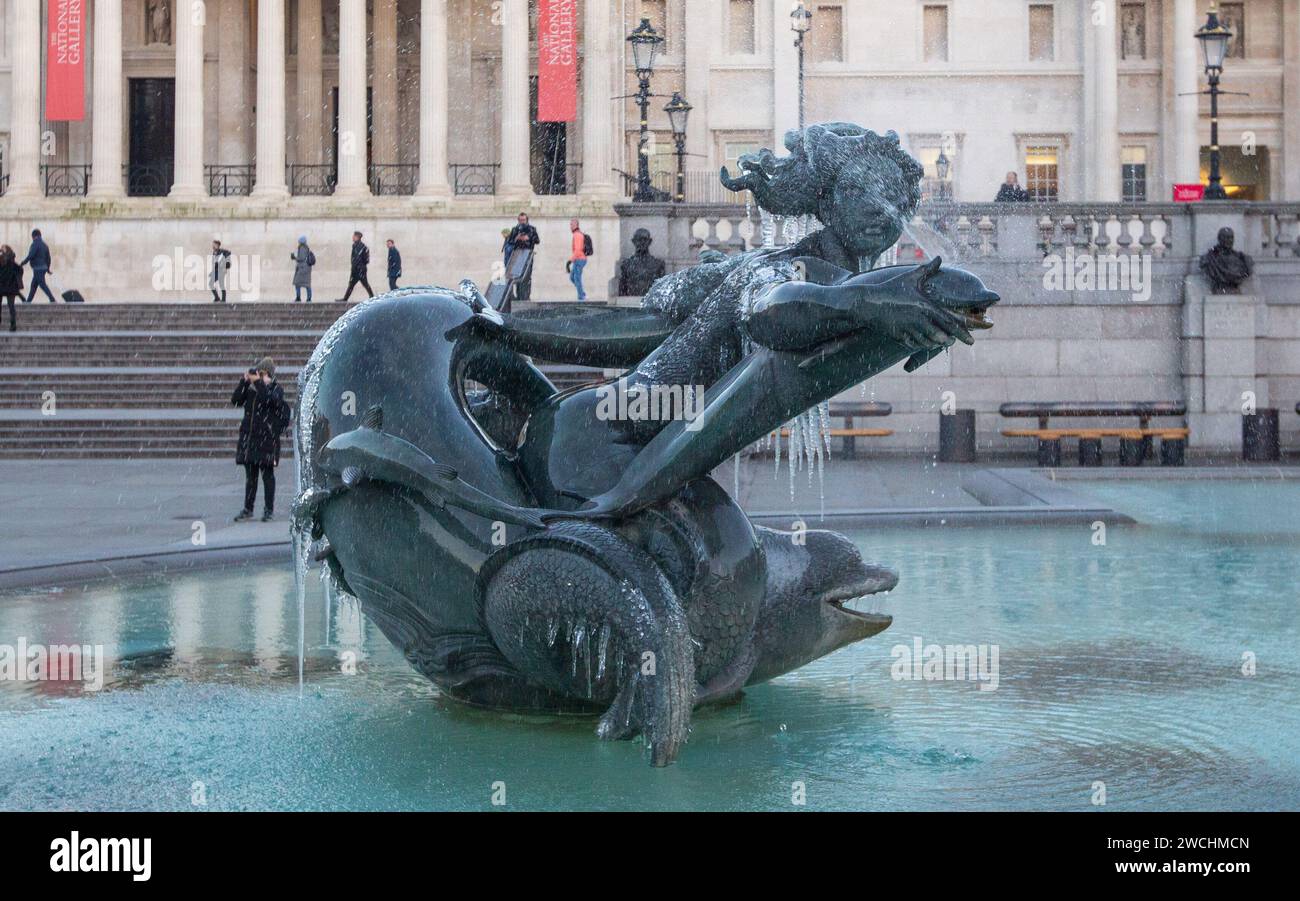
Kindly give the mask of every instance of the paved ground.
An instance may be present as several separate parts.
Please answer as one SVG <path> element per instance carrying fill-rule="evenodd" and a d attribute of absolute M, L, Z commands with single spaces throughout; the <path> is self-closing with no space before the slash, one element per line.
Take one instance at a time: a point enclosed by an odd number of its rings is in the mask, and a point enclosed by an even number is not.
<path fill-rule="evenodd" d="M 242 502 L 243 470 L 226 460 L 77 460 L 55 461 L 18 460 L 0 463 L 0 571 L 111 557 L 194 549 L 195 524 L 201 522 L 207 549 L 288 542 L 287 516 L 294 487 L 293 464 L 287 463 L 279 470 L 276 522 L 231 523 Z M 1032 503 L 1069 503 L 1067 487 L 1038 478 L 1031 459 L 1001 457 L 972 464 L 940 464 L 927 457 L 888 456 L 864 460 L 833 459 L 824 473 L 824 490 L 814 473 L 810 486 L 806 471 L 796 473 L 793 502 L 785 460 L 775 477 L 773 459 L 751 458 L 741 464 L 739 497 L 750 513 L 795 514 L 814 524 L 823 501 L 827 512 L 872 510 L 963 509 Z M 1081 471 L 1072 467 L 1059 472 L 1072 477 L 1122 477 L 1126 476 L 1198 478 L 1212 473 L 1202 468 Z M 1220 461 L 1219 477 L 1251 473 L 1233 461 Z M 730 462 L 714 474 L 729 491 L 736 484 Z M 1289 473 L 1300 474 L 1300 460 L 1281 465 Z M 1025 487 L 1037 497 L 1026 498 Z"/>

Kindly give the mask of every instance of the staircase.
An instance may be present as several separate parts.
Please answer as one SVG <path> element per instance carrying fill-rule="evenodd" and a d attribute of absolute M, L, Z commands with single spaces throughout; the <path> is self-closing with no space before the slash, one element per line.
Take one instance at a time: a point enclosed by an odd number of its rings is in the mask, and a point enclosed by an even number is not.
<path fill-rule="evenodd" d="M 346 304 L 245 303 L 33 304 L 19 306 L 19 332 L 7 332 L 7 317 L 0 321 L 0 459 L 233 457 L 242 411 L 231 407 L 229 397 L 240 374 L 262 357 L 272 356 L 287 400 L 297 408 L 297 375 L 326 329 L 349 308 Z M 541 365 L 560 390 L 601 378 L 600 369 Z M 285 441 L 282 454 L 292 454 L 291 442 Z"/>

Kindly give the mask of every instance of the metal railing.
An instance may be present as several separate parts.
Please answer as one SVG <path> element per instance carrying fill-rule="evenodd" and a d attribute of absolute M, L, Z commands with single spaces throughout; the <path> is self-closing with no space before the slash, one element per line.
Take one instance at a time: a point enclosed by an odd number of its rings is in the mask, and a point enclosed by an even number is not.
<path fill-rule="evenodd" d="M 162 197 L 169 195 L 173 180 L 173 167 L 169 164 L 128 164 L 123 166 L 126 182 L 127 195 L 133 197 Z"/>
<path fill-rule="evenodd" d="M 287 178 L 290 194 L 294 196 L 329 196 L 333 194 L 337 180 L 337 168 L 332 164 L 288 164 L 287 169 Z"/>
<path fill-rule="evenodd" d="M 204 166 L 209 195 L 215 197 L 248 196 L 252 191 L 255 175 L 255 166 L 251 164 L 235 164 L 229 165 L 213 164 Z"/>
<path fill-rule="evenodd" d="M 414 195 L 419 179 L 419 166 L 415 164 L 371 164 L 369 168 L 369 181 L 372 194 L 378 196 Z"/>
<path fill-rule="evenodd" d="M 3 196 L 7 191 L 9 186 L 10 176 L 8 173 L 0 172 L 0 196 Z"/>
<path fill-rule="evenodd" d="M 41 170 L 44 194 L 48 197 L 73 197 L 86 195 L 91 180 L 91 166 L 84 164 L 41 164 Z"/>
<path fill-rule="evenodd" d="M 495 195 L 500 163 L 487 163 L 483 164 L 452 164 L 448 167 L 454 194 L 460 196 L 480 196 Z"/>

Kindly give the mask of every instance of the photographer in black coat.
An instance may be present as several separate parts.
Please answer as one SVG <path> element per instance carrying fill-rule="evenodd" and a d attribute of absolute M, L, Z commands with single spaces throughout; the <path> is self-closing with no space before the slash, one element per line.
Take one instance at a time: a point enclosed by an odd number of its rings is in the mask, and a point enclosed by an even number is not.
<path fill-rule="evenodd" d="M 259 474 L 263 483 L 264 503 L 263 523 L 271 521 L 274 513 L 275 471 L 279 461 L 281 435 L 289 424 L 291 413 L 281 387 L 274 378 L 275 362 L 268 357 L 244 374 L 232 394 L 231 405 L 244 407 L 235 462 L 245 467 L 246 489 L 243 509 L 235 518 L 236 523 L 253 518 Z"/>

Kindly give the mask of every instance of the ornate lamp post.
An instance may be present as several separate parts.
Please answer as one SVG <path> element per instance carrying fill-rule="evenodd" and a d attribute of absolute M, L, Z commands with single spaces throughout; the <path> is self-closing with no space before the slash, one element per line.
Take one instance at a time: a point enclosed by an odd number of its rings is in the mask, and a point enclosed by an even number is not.
<path fill-rule="evenodd" d="M 798 0 L 791 13 L 791 28 L 795 33 L 795 45 L 798 56 L 798 123 L 800 130 L 805 126 L 805 80 L 804 76 L 805 58 L 805 36 L 811 27 L 812 12 L 804 4 L 803 0 Z"/>
<path fill-rule="evenodd" d="M 668 116 L 675 142 L 675 151 L 677 160 L 675 202 L 679 203 L 684 202 L 684 167 L 685 145 L 688 116 L 693 107 L 681 97 L 680 92 L 674 92 L 672 97 L 668 104 L 664 107 L 664 111 Z"/>
<path fill-rule="evenodd" d="M 1221 182 L 1220 151 L 1218 136 L 1218 114 L 1219 80 L 1227 50 L 1228 43 L 1234 34 L 1218 20 L 1217 3 L 1211 3 L 1206 24 L 1196 32 L 1195 37 L 1201 43 L 1205 70 L 1209 83 L 1211 135 L 1209 183 L 1204 194 L 1204 199 L 1215 200 L 1228 199 Z"/>
<path fill-rule="evenodd" d="M 634 202 L 649 202 L 655 198 L 650 180 L 648 154 L 648 109 L 650 96 L 650 79 L 656 54 L 665 39 L 657 33 L 647 18 L 642 18 L 639 25 L 625 38 L 631 46 L 635 70 L 639 83 L 638 92 L 635 96 L 640 110 L 640 123 L 638 153 L 637 186 L 633 198 Z"/>
<path fill-rule="evenodd" d="M 947 179 L 950 168 L 950 161 L 941 148 L 935 163 L 936 171 L 939 181 L 939 200 L 945 201 L 950 200 Z"/>

